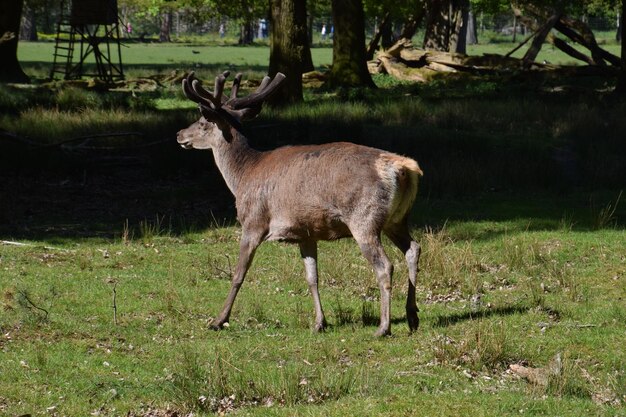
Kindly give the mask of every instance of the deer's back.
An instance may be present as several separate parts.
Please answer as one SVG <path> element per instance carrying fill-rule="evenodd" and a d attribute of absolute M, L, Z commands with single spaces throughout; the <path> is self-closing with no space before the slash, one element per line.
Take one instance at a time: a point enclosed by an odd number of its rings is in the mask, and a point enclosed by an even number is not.
<path fill-rule="evenodd" d="M 321 145 L 284 147 L 264 153 L 252 169 L 247 172 L 246 191 L 237 196 L 237 207 L 240 220 L 252 219 L 267 223 L 269 240 L 299 240 L 312 237 L 317 240 L 329 240 L 350 236 L 349 226 L 361 221 L 384 223 L 387 215 L 385 208 L 390 207 L 397 190 L 397 173 L 406 165 L 417 164 L 410 159 L 377 149 L 349 143 L 332 143 Z"/>

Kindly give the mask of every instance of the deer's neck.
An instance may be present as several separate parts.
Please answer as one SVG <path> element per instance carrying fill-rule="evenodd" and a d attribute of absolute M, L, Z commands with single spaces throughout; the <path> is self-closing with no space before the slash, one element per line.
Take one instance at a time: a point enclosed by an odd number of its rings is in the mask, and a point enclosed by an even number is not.
<path fill-rule="evenodd" d="M 236 196 L 246 171 L 252 168 L 256 163 L 259 157 L 260 152 L 253 149 L 249 146 L 246 138 L 234 128 L 231 133 L 232 137 L 230 141 L 222 141 L 220 145 L 213 148 L 215 162 L 231 192 Z"/>

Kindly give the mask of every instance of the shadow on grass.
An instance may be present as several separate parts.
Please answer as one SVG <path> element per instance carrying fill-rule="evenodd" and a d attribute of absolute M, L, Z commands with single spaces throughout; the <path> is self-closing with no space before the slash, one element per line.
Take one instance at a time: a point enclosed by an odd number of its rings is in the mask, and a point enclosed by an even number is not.
<path fill-rule="evenodd" d="M 217 73 L 227 70 L 234 72 L 250 73 L 249 72 L 267 73 L 268 69 L 268 65 L 257 65 L 239 64 L 227 62 L 202 63 L 199 58 L 195 60 L 191 58 L 187 61 L 183 61 L 174 63 L 156 64 L 151 63 L 123 64 L 123 69 L 128 79 L 132 79 L 147 74 L 166 74 L 175 70 L 190 71 L 194 70 L 199 78 L 213 79 Z M 38 77 L 48 78 L 52 65 L 50 62 L 42 61 L 24 61 L 20 63 L 26 72 L 34 74 Z M 83 70 L 85 74 L 93 74 L 97 73 L 97 68 L 94 64 L 86 63 Z M 57 80 L 60 75 L 56 75 Z"/>
<path fill-rule="evenodd" d="M 159 233 L 177 235 L 235 222 L 235 201 L 214 164 L 211 152 L 181 150 L 175 140 L 175 128 L 163 132 L 160 138 L 169 140 L 154 146 L 123 151 L 94 150 L 73 154 L 57 149 L 30 150 L 22 148 L 6 149 L 0 157 L 0 239 L 63 239 L 97 237 L 110 239 L 121 236 L 126 226 L 138 238 L 142 224 L 157 227 Z M 609 190 L 603 193 L 585 192 L 572 194 L 552 191 L 550 184 L 539 185 L 533 190 L 529 184 L 502 190 L 483 190 L 482 179 L 467 180 L 465 168 L 446 173 L 446 180 L 438 179 L 436 165 L 444 162 L 447 147 L 434 144 L 423 163 L 424 171 L 433 173 L 423 182 L 414 210 L 412 224 L 419 229 L 444 227 L 449 222 L 474 223 L 472 227 L 454 232 L 453 239 L 489 240 L 514 231 L 570 230 L 581 231 L 594 231 L 593 218 L 614 200 L 617 193 Z M 262 149 L 271 149 L 282 142 L 309 143 L 307 131 L 291 135 L 292 125 L 280 128 L 256 129 L 253 146 Z M 623 229 L 626 203 L 622 202 L 613 216 L 612 227 Z M 481 222 L 505 222 L 506 226 L 475 226 Z M 371 144 L 368 138 L 357 137 L 355 141 Z M 456 180 L 467 185 L 465 190 L 454 184 Z M 506 175 L 510 178 L 517 175 L 513 170 Z M 439 155 L 433 154 L 433 149 L 441 151 Z M 382 147 L 394 151 L 394 146 Z"/>
<path fill-rule="evenodd" d="M 490 133 L 488 128 L 469 130 L 467 125 L 476 115 L 457 125 L 456 107 L 444 108 L 438 122 L 429 124 L 428 109 L 424 108 L 406 123 L 385 123 L 379 120 L 386 112 L 371 116 L 369 107 L 355 106 L 354 118 L 327 115 L 342 112 L 334 105 L 290 119 L 261 119 L 246 126 L 245 131 L 253 147 L 264 151 L 288 144 L 312 144 L 346 140 L 387 150 L 416 158 L 425 172 L 414 211 L 413 224 L 418 228 L 440 228 L 450 221 L 473 222 L 478 221 L 515 222 L 521 230 L 594 230 L 592 217 L 600 215 L 617 194 L 625 178 L 624 145 L 612 136 L 604 143 L 597 137 L 581 133 L 576 139 L 585 143 L 557 155 L 549 136 L 531 137 L 527 134 L 505 138 L 498 132 Z M 124 148 L 108 148 L 92 142 L 93 148 L 67 149 L 59 147 L 38 148 L 11 142 L 0 136 L 0 239 L 70 239 L 96 237 L 112 239 L 127 231 L 139 238 L 142 228 L 154 234 L 182 235 L 222 224 L 233 224 L 235 217 L 234 200 L 214 164 L 211 152 L 184 151 L 175 143 L 176 132 L 188 124 L 187 110 L 150 110 L 159 116 L 156 120 L 121 123 L 114 120 L 97 120 L 80 128 L 99 132 L 142 131 L 147 142 L 157 141 L 155 145 Z M 474 229 L 454 238 L 491 239 L 507 232 L 506 227 Z M 622 202 L 607 225 L 623 229 L 626 216 L 626 203 Z M 408 100 L 397 112 L 411 111 L 418 104 Z M 594 159 L 603 163 L 588 163 L 586 157 L 592 150 Z M 497 115 L 495 126 L 501 126 L 504 116 Z M 606 190 L 594 198 L 595 189 Z"/>
<path fill-rule="evenodd" d="M 438 316 L 434 322 L 432 327 L 446 327 L 465 321 L 492 317 L 495 316 L 506 316 L 518 314 L 523 314 L 529 311 L 531 308 L 527 306 L 513 305 L 515 306 L 505 306 L 488 309 L 482 309 L 478 311 L 472 312 L 471 311 L 442 316 Z"/>
<path fill-rule="evenodd" d="M 508 316 L 518 314 L 526 314 L 531 308 L 527 306 L 517 306 L 505 306 L 471 312 L 456 313 L 448 315 L 439 315 L 433 322 L 432 327 L 446 327 L 454 325 L 460 322 L 476 320 L 497 316 Z M 348 319 L 341 318 L 335 323 L 329 324 L 329 328 L 359 325 L 365 327 L 377 327 L 379 324 L 379 317 L 373 315 L 366 318 L 352 317 Z M 405 316 L 391 318 L 390 322 L 394 325 L 400 325 L 408 323 Z M 422 319 L 420 327 L 425 323 Z M 549 310 L 554 314 L 555 310 Z"/>

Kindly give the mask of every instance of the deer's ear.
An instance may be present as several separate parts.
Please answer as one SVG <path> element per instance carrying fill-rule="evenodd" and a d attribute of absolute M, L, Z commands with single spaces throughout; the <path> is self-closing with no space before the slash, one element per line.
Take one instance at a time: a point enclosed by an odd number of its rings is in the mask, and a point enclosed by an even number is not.
<path fill-rule="evenodd" d="M 216 122 L 217 119 L 221 118 L 217 111 L 211 108 L 200 103 L 198 106 L 200 112 L 205 119 L 210 122 Z"/>
<path fill-rule="evenodd" d="M 227 142 L 231 142 L 232 138 L 231 125 L 232 125 L 229 121 L 225 119 L 224 115 L 217 111 L 207 106 L 200 104 L 199 109 L 203 117 L 209 122 L 215 124 L 222 133 Z"/>

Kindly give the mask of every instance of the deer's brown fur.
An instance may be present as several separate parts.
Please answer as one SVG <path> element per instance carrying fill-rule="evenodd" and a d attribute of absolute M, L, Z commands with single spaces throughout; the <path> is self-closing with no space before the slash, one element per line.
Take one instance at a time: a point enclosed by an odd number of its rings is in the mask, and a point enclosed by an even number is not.
<path fill-rule="evenodd" d="M 193 91 L 201 86 L 191 79 L 183 87 L 188 97 L 200 103 L 203 116 L 200 120 L 178 134 L 178 142 L 185 148 L 212 149 L 218 167 L 236 199 L 237 215 L 242 227 L 239 261 L 234 274 L 232 286 L 221 313 L 213 323 L 213 327 L 220 328 L 228 321 L 235 298 L 259 244 L 266 240 L 286 241 L 299 244 L 316 312 L 316 330 L 323 330 L 326 325 L 317 287 L 317 241 L 353 237 L 376 272 L 381 292 L 381 321 L 376 335 L 390 334 L 390 296 L 393 267 L 386 255 L 380 241 L 381 233 L 385 233 L 405 255 L 409 268 L 409 289 L 406 308 L 410 330 L 416 330 L 419 323 L 415 298 L 415 283 L 420 252 L 419 246 L 409 235 L 407 220 L 417 192 L 418 182 L 422 172 L 417 163 L 412 159 L 377 149 L 345 142 L 303 146 L 288 146 L 265 152 L 253 150 L 236 125 L 245 111 L 237 109 L 235 125 L 219 114 L 229 102 L 222 102 L 221 96 L 222 84 L 219 96 L 206 100 L 207 91 L 203 90 L 196 95 Z M 270 87 L 276 88 L 279 83 L 272 82 Z M 254 108 L 255 116 L 261 108 Z"/>

